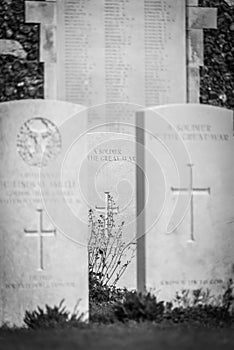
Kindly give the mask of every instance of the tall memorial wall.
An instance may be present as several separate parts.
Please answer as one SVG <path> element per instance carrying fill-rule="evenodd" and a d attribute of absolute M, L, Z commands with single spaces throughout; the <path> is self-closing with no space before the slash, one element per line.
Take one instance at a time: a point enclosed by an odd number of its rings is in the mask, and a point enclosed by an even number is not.
<path fill-rule="evenodd" d="M 66 0 L 57 2 L 57 44 L 58 48 L 57 63 L 57 94 L 59 99 L 82 104 L 90 107 L 98 104 L 114 102 L 124 102 L 144 106 L 150 106 L 169 103 L 186 102 L 186 59 L 185 0 L 146 0 L 142 1 L 132 0 L 102 0 L 98 1 L 88 0 Z M 108 121 L 116 120 L 117 114 L 112 108 L 107 114 Z M 132 112 L 121 117 L 121 121 L 131 121 Z M 92 115 L 93 122 L 96 115 Z"/>

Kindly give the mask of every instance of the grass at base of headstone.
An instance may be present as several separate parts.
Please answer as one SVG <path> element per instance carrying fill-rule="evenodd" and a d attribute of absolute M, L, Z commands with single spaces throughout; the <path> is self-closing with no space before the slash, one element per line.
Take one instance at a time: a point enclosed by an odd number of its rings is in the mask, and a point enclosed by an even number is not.
<path fill-rule="evenodd" d="M 128 292 L 122 302 L 118 302 L 113 306 L 115 316 L 118 321 L 125 322 L 132 320 L 139 322 L 144 321 L 149 321 L 161 324 L 183 324 L 192 325 L 196 324 L 205 327 L 215 326 L 220 327 L 234 325 L 233 295 L 229 293 L 229 289 L 227 289 L 219 299 L 211 298 L 209 302 L 203 297 L 209 295 L 209 292 L 200 290 L 188 291 L 185 290 L 181 292 L 181 297 L 178 293 L 174 301 L 175 302 L 168 302 L 158 301 L 155 295 L 151 294 L 152 293 L 143 294 L 135 292 Z"/>
<path fill-rule="evenodd" d="M 64 305 L 64 300 L 62 300 L 58 306 L 50 307 L 52 306 L 46 305 L 44 309 L 39 307 L 32 312 L 26 311 L 24 319 L 24 322 L 28 328 L 33 330 L 40 329 L 58 329 L 73 328 L 82 327 L 86 323 L 82 321 L 84 316 L 83 313 L 79 313 L 78 309 L 79 303 L 73 313 L 69 313 L 66 309 Z"/>
<path fill-rule="evenodd" d="M 99 286 L 98 293 L 92 293 L 90 295 L 89 308 L 90 306 L 90 321 L 100 323 L 108 323 L 136 321 L 136 322 L 149 321 L 160 323 L 167 323 L 171 324 L 176 323 L 199 324 L 206 327 L 213 326 L 221 326 L 234 324 L 234 284 L 232 279 L 229 279 L 221 294 L 217 296 L 212 295 L 211 290 L 202 288 L 192 290 L 184 289 L 176 293 L 174 299 L 170 302 L 159 301 L 155 295 L 150 292 L 143 294 L 133 291 L 108 287 Z M 100 295 L 102 291 L 105 298 L 101 299 Z M 91 292 L 94 286 L 91 282 L 90 286 Z"/>
<path fill-rule="evenodd" d="M 126 349 L 130 350 L 147 349 L 156 349 L 160 350 L 175 349 L 201 349 L 205 348 L 210 349 L 233 349 L 234 345 L 233 328 L 215 329 L 205 329 L 198 327 L 177 326 L 171 327 L 164 326 L 164 327 L 147 322 L 138 324 L 133 322 L 128 324 L 100 325 L 87 325 L 87 329 L 71 330 L 62 330 L 38 331 L 18 330 L 14 331 L 0 330 L 0 348 L 10 350 L 18 350 L 22 349 L 27 350 L 49 350 L 53 349 L 60 350 L 64 349 L 68 350 L 79 349 L 99 350 L 100 349 Z"/>
<path fill-rule="evenodd" d="M 144 294 L 126 290 L 122 291 L 122 294 L 116 294 L 116 299 L 112 298 L 109 300 L 100 302 L 99 298 L 90 300 L 90 325 L 99 324 L 125 323 L 134 322 L 138 323 L 145 322 L 150 322 L 161 325 L 183 324 L 188 326 L 197 325 L 207 328 L 212 327 L 219 327 L 234 326 L 234 306 L 233 283 L 230 279 L 222 295 L 216 297 L 212 296 L 208 289 L 186 290 L 177 293 L 173 302 L 169 302 L 159 301 L 155 295 L 149 292 Z M 82 315 L 79 311 L 78 306 L 72 314 L 67 311 L 63 305 L 63 300 L 59 306 L 39 308 L 31 312 L 27 311 L 24 320 L 26 326 L 30 329 L 37 330 L 48 329 L 87 328 L 87 323 L 83 322 Z"/>

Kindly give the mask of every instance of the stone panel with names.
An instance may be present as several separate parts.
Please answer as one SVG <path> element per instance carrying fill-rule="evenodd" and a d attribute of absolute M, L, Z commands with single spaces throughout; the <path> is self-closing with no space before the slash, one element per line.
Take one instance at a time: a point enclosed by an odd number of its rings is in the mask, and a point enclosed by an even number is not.
<path fill-rule="evenodd" d="M 58 46 L 58 98 L 88 106 L 111 102 L 122 102 L 145 106 L 186 101 L 186 92 L 185 1 L 153 0 L 138 1 L 134 0 L 102 0 L 97 2 L 90 0 L 67 0 L 58 2 L 57 28 Z M 102 117 L 96 114 L 94 110 L 90 111 L 90 120 L 95 123 L 101 119 L 110 121 L 114 120 L 129 121 L 134 121 L 134 114 L 132 110 L 123 114 L 116 106 L 106 109 L 106 115 Z"/>

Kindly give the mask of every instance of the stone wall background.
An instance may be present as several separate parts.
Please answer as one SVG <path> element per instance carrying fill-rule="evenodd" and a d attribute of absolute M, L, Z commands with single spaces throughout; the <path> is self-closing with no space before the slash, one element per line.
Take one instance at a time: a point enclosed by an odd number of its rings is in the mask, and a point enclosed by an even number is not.
<path fill-rule="evenodd" d="M 1 0 L 0 7 L 0 40 L 8 39 L 12 40 L 16 40 L 21 44 L 24 51 L 24 55 L 20 54 L 10 55 L 6 53 L 0 55 L 0 102 L 18 99 L 37 98 L 44 98 L 44 64 L 39 62 L 39 24 L 25 24 L 24 19 L 24 0 Z M 218 8 L 218 29 L 204 29 L 204 66 L 200 68 L 201 83 L 200 88 L 200 102 L 217 106 L 222 106 L 230 109 L 234 109 L 234 1 L 230 0 L 199 0 L 199 6 Z"/>
<path fill-rule="evenodd" d="M 227 1 L 221 0 L 200 0 L 198 5 L 206 7 L 218 7 L 218 29 L 204 29 L 204 66 L 200 68 L 200 75 L 201 79 L 200 86 L 200 102 L 217 106 L 222 106 L 230 109 L 234 109 L 234 1 L 232 0 Z"/>
<path fill-rule="evenodd" d="M 16 51 L 16 56 L 6 54 L 0 55 L 0 102 L 19 99 L 38 98 L 44 98 L 44 77 L 44 70 L 43 63 L 39 63 L 39 24 L 25 24 L 24 0 L 1 0 L 0 5 L 0 39 L 18 40 L 26 54 L 24 58 L 22 53 Z"/>

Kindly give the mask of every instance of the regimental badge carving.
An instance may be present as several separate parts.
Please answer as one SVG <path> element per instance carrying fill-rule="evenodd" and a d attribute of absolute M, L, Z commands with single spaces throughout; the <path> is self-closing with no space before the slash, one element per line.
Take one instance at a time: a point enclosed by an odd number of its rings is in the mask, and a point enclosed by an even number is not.
<path fill-rule="evenodd" d="M 43 167 L 47 165 L 49 161 L 55 158 L 59 153 L 61 149 L 62 145 L 61 136 L 59 131 L 55 124 L 49 120 L 45 118 L 39 117 L 35 117 L 25 122 L 20 129 L 17 138 L 17 148 L 18 152 L 21 157 L 27 164 L 32 166 Z"/>

